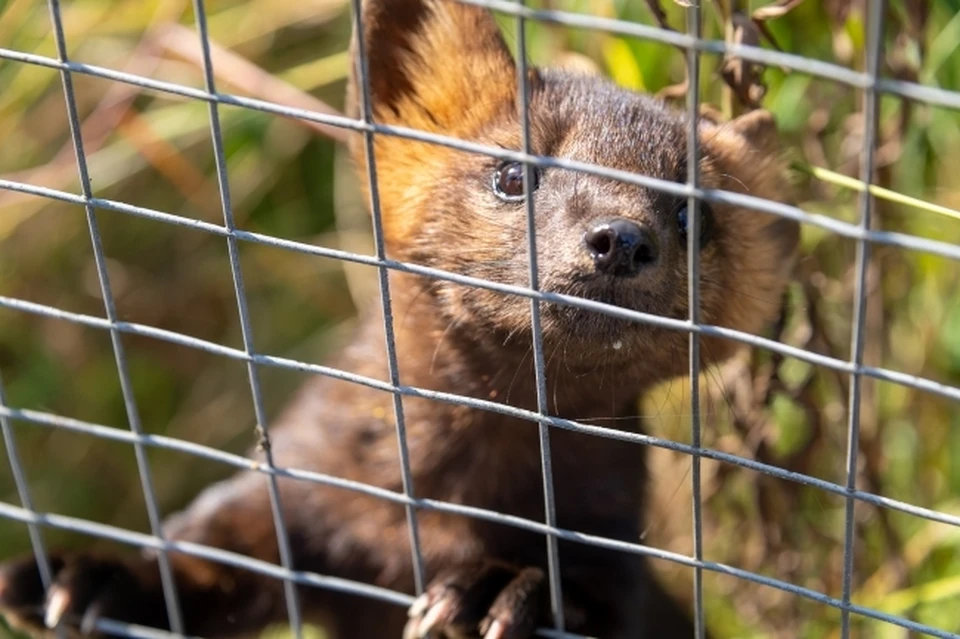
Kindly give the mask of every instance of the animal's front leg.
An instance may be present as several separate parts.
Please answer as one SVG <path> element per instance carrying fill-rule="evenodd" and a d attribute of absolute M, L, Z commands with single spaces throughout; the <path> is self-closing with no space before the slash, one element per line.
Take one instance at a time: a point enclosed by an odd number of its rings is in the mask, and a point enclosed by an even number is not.
<path fill-rule="evenodd" d="M 162 629 L 171 629 L 158 560 L 152 552 L 139 555 L 119 550 L 103 552 L 57 553 L 51 554 L 52 582 L 49 592 L 44 592 L 36 559 L 31 556 L 0 562 L 0 611 L 15 625 L 33 634 L 39 634 L 61 622 L 65 628 L 89 632 L 98 619 L 107 618 Z M 285 608 L 281 581 L 230 566 L 171 551 L 169 555 L 185 633 L 204 636 L 233 636 L 252 632 L 282 617 Z M 167 539 L 193 542 L 278 564 L 277 546 L 264 475 L 250 474 L 238 476 L 207 489 L 187 510 L 168 521 Z"/>
<path fill-rule="evenodd" d="M 128 557 L 120 554 L 77 553 L 52 555 L 53 583 L 47 596 L 43 591 L 35 558 L 31 556 L 8 562 L 0 566 L 0 610 L 12 624 L 32 634 L 39 634 L 62 623 L 65 628 L 91 635 L 98 620 L 105 618 L 153 628 L 170 629 L 166 603 L 157 563 L 154 559 Z M 262 626 L 277 617 L 277 604 L 282 602 L 282 593 L 266 579 L 212 563 L 198 562 L 195 568 L 171 555 L 184 629 L 188 634 L 210 636 L 236 635 Z"/>

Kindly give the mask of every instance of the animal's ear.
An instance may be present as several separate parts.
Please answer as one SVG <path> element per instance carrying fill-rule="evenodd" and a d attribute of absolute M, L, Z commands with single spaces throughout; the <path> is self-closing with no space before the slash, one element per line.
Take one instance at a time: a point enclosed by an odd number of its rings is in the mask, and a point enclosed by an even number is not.
<path fill-rule="evenodd" d="M 514 106 L 517 82 L 514 62 L 492 15 L 487 10 L 446 0 L 363 0 L 361 16 L 372 111 L 377 123 L 400 125 L 440 133 L 469 132 L 472 125 L 490 121 L 492 111 Z M 348 112 L 357 118 L 362 97 L 358 68 L 359 47 L 355 29 L 352 47 L 352 72 L 347 101 Z"/>
<path fill-rule="evenodd" d="M 776 153 L 779 146 L 779 136 L 775 118 L 769 111 L 758 109 L 739 116 L 728 123 L 729 128 L 755 148 L 768 153 Z"/>
<path fill-rule="evenodd" d="M 738 176 L 738 181 L 721 184 L 722 188 L 782 202 L 794 203 L 796 199 L 796 193 L 780 142 L 777 126 L 773 115 L 765 110 L 754 110 L 726 122 L 705 118 L 701 120 L 704 141 L 713 156 L 722 162 L 727 173 Z M 758 220 L 763 220 L 763 237 L 766 245 L 778 254 L 783 276 L 789 276 L 799 242 L 800 228 L 798 222 L 760 212 Z"/>
<path fill-rule="evenodd" d="M 377 124 L 396 125 L 468 140 L 477 140 L 481 131 L 499 120 L 517 118 L 517 69 L 492 14 L 484 9 L 447 0 L 362 0 L 361 20 L 371 111 Z M 467 153 L 396 136 L 376 134 L 374 147 L 384 232 L 390 253 L 410 247 L 432 209 L 437 189 L 450 185 L 447 179 L 452 169 L 470 162 Z M 347 112 L 353 117 L 359 117 L 363 90 L 358 72 L 360 49 L 356 29 L 352 44 L 352 71 L 347 97 Z M 368 190 L 366 150 L 360 134 L 351 137 L 351 148 L 364 190 Z"/>
<path fill-rule="evenodd" d="M 768 111 L 760 109 L 751 111 L 728 121 L 724 121 L 723 116 L 716 110 L 710 107 L 702 106 L 700 116 L 700 126 L 709 137 L 715 137 L 725 141 L 729 144 L 746 142 L 748 146 L 764 153 L 775 154 L 779 152 L 779 136 L 777 126 L 773 115 Z"/>

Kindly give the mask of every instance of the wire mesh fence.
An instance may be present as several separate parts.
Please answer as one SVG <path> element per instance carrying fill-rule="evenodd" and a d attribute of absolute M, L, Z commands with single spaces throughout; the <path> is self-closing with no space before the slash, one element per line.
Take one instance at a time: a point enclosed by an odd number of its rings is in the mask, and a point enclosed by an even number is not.
<path fill-rule="evenodd" d="M 296 584 L 341 591 L 406 606 L 413 602 L 411 595 L 295 568 L 279 501 L 278 479 L 287 478 L 342 488 L 404 506 L 413 554 L 416 593 L 421 594 L 426 582 L 418 534 L 418 512 L 431 511 L 461 515 L 542 534 L 547 548 L 551 608 L 556 627 L 539 631 L 540 636 L 573 636 L 564 631 L 558 539 L 667 560 L 693 569 L 695 621 L 699 637 L 704 632 L 703 571 L 720 573 L 777 589 L 840 610 L 842 638 L 851 636 L 851 613 L 935 637 L 959 637 L 958 628 L 939 628 L 852 602 L 855 545 L 854 510 L 858 501 L 960 528 L 959 516 L 858 489 L 857 477 L 862 379 L 871 378 L 960 402 L 960 387 L 864 362 L 868 262 L 871 246 L 891 246 L 960 261 L 960 245 L 871 227 L 878 113 L 881 97 L 889 95 L 949 109 L 960 109 L 960 92 L 880 76 L 880 63 L 886 2 L 868 2 L 864 73 L 831 63 L 757 47 L 701 38 L 701 6 L 686 8 L 687 32 L 569 12 L 528 8 L 522 0 L 456 0 L 490 9 L 514 20 L 523 142 L 519 152 L 403 127 L 376 123 L 373 119 L 366 57 L 362 45 L 358 50 L 362 109 L 358 120 L 218 91 L 204 2 L 194 0 L 193 7 L 202 55 L 203 89 L 69 60 L 60 0 L 48 0 L 57 57 L 0 48 L 0 59 L 56 70 L 60 74 L 80 184 L 80 194 L 0 178 L 0 189 L 83 206 L 104 308 L 100 317 L 0 295 L 0 308 L 74 323 L 109 333 L 126 411 L 128 431 L 8 404 L 0 380 L 0 424 L 21 506 L 0 502 L 0 516 L 27 524 L 45 587 L 52 581 L 41 527 L 69 530 L 157 551 L 172 634 L 183 634 L 180 605 L 167 554 L 172 551 L 231 565 L 283 580 L 289 623 L 295 636 L 301 636 L 302 619 Z M 841 359 L 798 348 L 764 337 L 701 322 L 699 312 L 699 215 L 693 212 L 688 236 L 689 318 L 682 321 L 539 289 L 534 198 L 525 199 L 530 286 L 514 286 L 389 258 L 384 243 L 374 148 L 375 136 L 395 136 L 523 164 L 526 184 L 533 180 L 533 167 L 566 169 L 657 190 L 688 199 L 690 212 L 704 202 L 728 204 L 786 218 L 851 239 L 856 243 L 854 307 L 850 358 Z M 531 152 L 526 37 L 528 21 L 605 32 L 672 45 L 685 50 L 688 78 L 699 78 L 702 54 L 725 54 L 846 85 L 863 90 L 862 184 L 856 224 L 757 197 L 700 186 L 696 122 L 701 104 L 695 81 L 687 92 L 688 131 L 687 182 L 683 184 L 561 158 L 536 155 Z M 211 447 L 144 432 L 123 343 L 123 335 L 137 335 L 242 362 L 246 368 L 261 447 L 267 454 L 254 468 L 268 478 L 280 560 L 279 566 L 216 548 L 164 538 L 147 451 L 150 447 L 177 451 L 249 470 L 251 460 Z M 234 219 L 220 111 L 225 106 L 260 111 L 361 133 L 365 141 L 375 252 L 371 256 L 239 229 Z M 699 390 L 701 337 L 728 339 L 850 376 L 845 482 L 834 482 L 702 446 Z M 564 305 L 689 334 L 691 444 L 584 423 L 549 414 L 540 312 L 543 304 Z M 223 222 L 213 223 L 97 196 L 90 180 L 73 80 L 76 73 L 206 102 Z M 394 315 L 387 275 L 394 270 L 525 298 L 529 301 L 536 377 L 537 411 L 403 384 L 394 336 Z M 389 367 L 387 382 L 304 361 L 266 354 L 256 349 L 239 253 L 244 242 L 376 267 Z M 845 504 L 841 597 L 704 558 L 700 459 L 714 460 L 840 496 Z M 556 526 L 549 434 L 555 428 L 670 450 L 690 456 L 693 511 L 693 552 L 690 556 L 642 544 L 608 539 Z M 100 211 L 113 211 L 225 239 L 242 337 L 241 349 L 144 324 L 121 320 L 117 312 L 98 221 Z M 417 497 L 406 445 L 403 397 L 416 397 L 499 413 L 538 424 L 546 520 L 534 521 L 485 509 Z M 312 471 L 274 465 L 259 373 L 266 367 L 324 376 L 392 393 L 403 489 L 402 493 Z M 67 430 L 132 445 L 150 522 L 150 535 L 35 509 L 17 450 L 13 422 Z M 106 632 L 143 637 L 167 636 L 171 633 L 101 619 L 97 625 Z M 361 0 L 352 0 L 353 15 L 360 14 Z"/>

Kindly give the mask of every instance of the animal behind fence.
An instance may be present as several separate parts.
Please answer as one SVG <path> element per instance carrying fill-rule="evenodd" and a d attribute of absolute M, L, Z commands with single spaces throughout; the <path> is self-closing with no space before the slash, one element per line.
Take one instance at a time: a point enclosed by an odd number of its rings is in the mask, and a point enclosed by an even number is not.
<path fill-rule="evenodd" d="M 954 637 L 955 514 L 956 342 L 956 211 L 883 188 L 857 198 L 828 190 L 868 182 L 925 195 L 954 151 L 956 94 L 931 85 L 953 78 L 943 47 L 956 19 L 928 44 L 924 31 L 946 9 L 891 3 L 889 12 L 787 3 L 745 15 L 727 6 L 728 43 L 696 39 L 707 10 L 649 5 L 660 27 L 506 3 L 367 0 L 349 64 L 342 54 L 348 8 L 331 3 L 275 9 L 253 2 L 211 13 L 194 6 L 200 49 L 174 23 L 186 7 L 163 3 L 121 72 L 83 64 L 67 44 L 91 36 L 82 13 L 51 3 L 55 59 L 31 53 L 20 39 L 0 51 L 9 71 L 60 74 L 67 116 L 60 138 L 45 136 L 25 110 L 14 129 L 29 151 L 0 181 L 10 215 L 10 277 L 2 293 L 5 389 L 0 406 L 15 495 L 0 513 L 27 526 L 36 555 L 6 565 L 1 594 L 10 619 L 29 627 L 54 624 L 142 635 L 145 626 L 211 636 L 258 632 L 270 622 L 309 620 L 334 636 L 690 636 L 706 628 L 712 636 L 880 633 L 895 627 Z M 763 36 L 804 54 L 802 32 L 821 11 L 834 26 L 832 52 L 863 57 L 863 72 L 757 48 L 734 48 L 720 61 L 692 51 L 666 66 L 674 44 L 712 51 Z M 60 253 L 72 295 L 29 284 L 21 266 Z M 294 87 L 341 78 L 349 68 L 348 120 Z M 148 554 L 67 552 L 62 530 L 146 547 Z M 297 129 L 303 124 L 351 144 L 362 196 L 339 177 L 346 158 Z M 584 52 L 604 61 L 620 86 L 602 79 L 584 54 L 549 55 L 563 70 L 543 70 L 526 62 L 551 47 Z M 790 182 L 781 137 L 801 147 L 804 158 L 792 164 L 820 181 Z M 197 482 L 226 476 L 195 458 L 243 469 L 195 496 Z M 74 488 L 53 470 L 90 467 L 102 470 Z M 218 41 L 275 68 L 289 68 L 273 77 L 216 45 Z M 670 105 L 626 91 L 666 84 L 691 77 L 662 91 Z M 353 297 L 362 306 L 358 325 L 315 331 L 350 317 Z M 247 432 L 258 436 L 254 466 L 240 453 Z M 700 109 L 700 92 L 719 98 L 726 113 Z M 65 221 L 59 235 L 40 232 L 52 215 Z M 63 365 L 88 374 L 58 380 Z M 37 19 L 15 3 L 13 17 Z M 281 411 L 294 384 L 304 389 Z M 919 46 L 922 61 L 901 58 Z M 79 256 L 85 234 L 94 252 Z"/>

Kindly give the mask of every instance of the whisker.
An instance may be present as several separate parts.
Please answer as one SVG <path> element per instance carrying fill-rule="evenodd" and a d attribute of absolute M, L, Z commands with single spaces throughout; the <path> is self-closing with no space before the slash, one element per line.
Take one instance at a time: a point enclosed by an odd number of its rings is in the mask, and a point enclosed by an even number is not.
<path fill-rule="evenodd" d="M 444 330 L 440 336 L 433 353 L 429 370 L 429 374 L 433 376 L 436 361 L 439 351 L 444 340 L 452 328 L 453 328 L 460 323 L 457 319 L 452 319 Z"/>
<path fill-rule="evenodd" d="M 532 344 L 526 351 L 520 361 L 514 373 L 505 395 L 504 402 L 508 404 L 514 386 L 526 360 L 532 353 Z"/>

